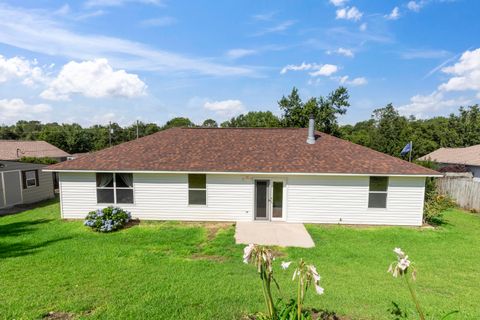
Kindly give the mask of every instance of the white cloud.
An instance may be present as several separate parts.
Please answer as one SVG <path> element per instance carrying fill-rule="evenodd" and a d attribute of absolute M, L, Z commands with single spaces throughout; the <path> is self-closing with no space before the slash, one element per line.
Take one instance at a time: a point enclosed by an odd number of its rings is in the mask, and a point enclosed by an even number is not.
<path fill-rule="evenodd" d="M 297 65 L 288 65 L 283 68 L 280 72 L 281 74 L 285 74 L 289 71 L 312 71 L 308 73 L 313 77 L 318 76 L 329 76 L 338 71 L 338 66 L 330 64 L 318 65 L 320 64 L 312 63 L 314 64 L 302 62 L 304 63 Z"/>
<path fill-rule="evenodd" d="M 316 64 L 312 64 L 303 62 L 302 63 L 301 65 L 288 65 L 283 68 L 282 69 L 279 73 L 284 74 L 288 72 L 289 71 L 294 71 L 311 70 L 314 66 L 318 66 Z"/>
<path fill-rule="evenodd" d="M 92 61 L 77 62 L 72 61 L 63 66 L 57 77 L 51 81 L 48 88 L 42 92 L 40 96 L 45 99 L 54 100 L 69 100 L 71 94 L 80 94 L 87 97 L 97 98 L 106 97 L 124 97 L 129 98 L 144 95 L 146 89 L 146 85 L 137 75 L 128 73 L 124 70 L 120 70 L 114 71 L 106 59 L 96 59 Z"/>
<path fill-rule="evenodd" d="M 271 21 L 274 16 L 277 13 L 274 11 L 270 12 L 260 14 L 256 14 L 252 16 L 252 20 L 253 19 L 257 21 Z"/>
<path fill-rule="evenodd" d="M 337 72 L 338 71 L 338 67 L 335 65 L 330 64 L 326 64 L 324 65 L 323 65 L 317 70 L 309 73 L 310 75 L 314 77 L 319 76 L 329 76 Z"/>
<path fill-rule="evenodd" d="M 362 23 L 359 28 L 361 32 L 362 31 L 366 31 L 367 29 L 367 23 Z"/>
<path fill-rule="evenodd" d="M 443 91 L 458 91 L 473 90 L 480 93 L 480 48 L 471 51 L 467 51 L 462 54 L 459 61 L 452 66 L 442 68 L 442 72 L 453 75 L 447 82 L 440 85 L 439 89 Z"/>
<path fill-rule="evenodd" d="M 257 54 L 258 52 L 257 50 L 247 49 L 238 48 L 236 49 L 232 49 L 228 51 L 227 52 L 226 54 L 229 58 L 234 59 L 242 58 L 243 57 Z"/>
<path fill-rule="evenodd" d="M 460 106 L 469 104 L 471 102 L 469 99 L 461 98 L 445 99 L 444 94 L 441 92 L 435 91 L 429 95 L 415 95 L 410 99 L 410 103 L 399 107 L 398 110 L 401 114 L 406 115 L 413 115 L 422 118 L 427 116 L 432 115 L 439 111 L 444 111 L 452 108 L 456 108 Z"/>
<path fill-rule="evenodd" d="M 409 1 L 407 4 L 407 8 L 410 10 L 415 12 L 419 12 L 423 6 L 424 5 L 424 1 Z"/>
<path fill-rule="evenodd" d="M 263 30 L 254 34 L 254 36 L 260 36 L 272 33 L 276 33 L 285 31 L 295 24 L 297 22 L 293 20 L 288 20 L 283 22 L 282 22 L 274 26 Z"/>
<path fill-rule="evenodd" d="M 347 0 L 330 0 L 329 2 L 335 6 L 342 6 L 347 2 L 349 1 Z"/>
<path fill-rule="evenodd" d="M 336 50 L 333 51 L 329 50 L 326 53 L 330 55 L 331 54 L 337 54 L 342 55 L 348 57 L 354 57 L 354 53 L 351 49 L 341 48 L 341 47 Z"/>
<path fill-rule="evenodd" d="M 384 17 L 390 20 L 397 20 L 400 16 L 399 8 L 398 7 L 394 7 L 390 14 L 389 14 Z"/>
<path fill-rule="evenodd" d="M 449 55 L 450 54 L 449 52 L 445 50 L 425 49 L 410 49 L 408 50 L 403 51 L 405 52 L 401 52 L 401 57 L 404 59 L 430 59 L 443 58 Z"/>
<path fill-rule="evenodd" d="M 225 100 L 221 101 L 217 101 L 209 102 L 210 101 L 205 102 L 204 107 L 207 110 L 212 111 L 218 115 L 225 117 L 230 117 L 241 113 L 245 111 L 245 108 L 243 104 L 240 100 Z"/>
<path fill-rule="evenodd" d="M 343 19 L 357 21 L 361 19 L 363 15 L 363 13 L 358 10 L 354 5 L 353 7 L 349 8 L 348 7 L 339 9 L 336 12 L 336 19 Z"/>
<path fill-rule="evenodd" d="M 364 77 L 358 77 L 351 80 L 349 80 L 349 76 L 346 75 L 339 78 L 340 85 L 341 84 L 343 84 L 353 86 L 359 86 L 366 85 L 368 82 L 366 78 Z"/>
<path fill-rule="evenodd" d="M 34 84 L 46 81 L 46 77 L 42 69 L 37 66 L 36 60 L 30 61 L 21 57 L 15 57 L 7 59 L 4 56 L 0 55 L 0 83 L 8 81 L 12 79 L 23 79 L 23 83 L 27 85 L 34 85 Z"/>
<path fill-rule="evenodd" d="M 80 34 L 69 30 L 67 26 L 59 23 L 57 18 L 51 16 L 49 11 L 17 9 L 4 5 L 0 5 L 0 43 L 30 51 L 48 55 L 65 57 L 78 60 L 89 60 L 101 57 L 107 58 L 113 66 L 135 70 L 143 70 L 151 72 L 194 72 L 202 74 L 219 76 L 234 75 L 254 75 L 253 70 L 249 68 L 223 65 L 203 58 L 188 57 L 168 51 L 155 49 L 141 43 L 108 36 Z"/>
<path fill-rule="evenodd" d="M 47 104 L 29 104 L 25 103 L 22 99 L 0 99 L 0 121 L 7 121 L 10 119 L 17 119 L 20 117 L 24 119 L 31 118 L 32 116 L 51 111 L 51 107 Z"/>
<path fill-rule="evenodd" d="M 162 5 L 162 1 L 158 0 L 87 0 L 85 4 L 86 7 L 96 7 L 103 6 L 101 7 L 117 6 L 121 6 L 129 2 L 136 3 L 146 4 L 157 5 L 157 6 Z"/>
<path fill-rule="evenodd" d="M 140 25 L 147 27 L 163 27 L 172 25 L 176 23 L 177 21 L 175 18 L 167 16 L 163 17 L 148 19 L 141 21 Z"/>

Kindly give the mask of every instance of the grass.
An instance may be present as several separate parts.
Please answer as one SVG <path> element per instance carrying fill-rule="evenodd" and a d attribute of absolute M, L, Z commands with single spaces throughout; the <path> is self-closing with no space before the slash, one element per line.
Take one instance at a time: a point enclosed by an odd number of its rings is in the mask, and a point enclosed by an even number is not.
<path fill-rule="evenodd" d="M 49 202 L 37 208 L 15 215 L 0 217 L 0 319 L 40 319 L 51 311 L 62 312 L 73 317 L 83 319 L 236 319 L 247 313 L 264 310 L 261 287 L 253 266 L 244 265 L 241 258 L 243 246 L 234 245 L 234 225 L 221 224 L 218 230 L 209 225 L 173 222 L 146 222 L 112 234 L 98 234 L 84 227 L 81 221 L 63 221 L 59 219 L 59 207 L 57 202 Z M 276 261 L 304 258 L 316 265 L 322 277 L 321 283 L 325 290 L 324 296 L 315 296 L 311 291 L 307 298 L 307 305 L 332 310 L 351 319 L 393 319 L 387 310 L 395 301 L 414 319 L 415 312 L 406 287 L 400 279 L 393 279 L 386 271 L 388 266 L 395 258 L 392 249 L 397 246 L 405 250 L 416 264 L 418 271 L 416 286 L 419 297 L 426 312 L 432 318 L 439 319 L 442 314 L 452 310 L 461 310 L 449 319 L 480 319 L 479 261 L 480 257 L 480 216 L 452 209 L 446 215 L 447 224 L 436 230 L 393 227 L 372 227 L 358 228 L 339 226 L 307 225 L 316 245 L 313 249 L 278 249 L 284 256 Z M 294 291 L 290 278 L 292 270 L 282 271 L 277 267 L 277 276 L 284 291 Z"/>

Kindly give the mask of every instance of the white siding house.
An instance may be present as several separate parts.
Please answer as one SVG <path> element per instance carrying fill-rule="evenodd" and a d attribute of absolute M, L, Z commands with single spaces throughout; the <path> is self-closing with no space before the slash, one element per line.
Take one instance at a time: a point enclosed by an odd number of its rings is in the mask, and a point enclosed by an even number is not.
<path fill-rule="evenodd" d="M 311 129 L 308 141 L 306 129 L 199 129 L 175 128 L 49 167 L 48 171 L 59 172 L 62 217 L 68 219 L 82 219 L 90 211 L 113 205 L 127 209 L 135 218 L 151 220 L 230 221 L 275 221 L 338 224 L 404 225 L 419 226 L 422 222 L 426 177 L 440 176 L 437 172 L 322 133 L 313 134 Z"/>
<path fill-rule="evenodd" d="M 188 173 L 133 173 L 134 203 L 120 205 L 125 209 L 131 211 L 135 218 L 150 220 L 224 221 L 255 221 L 255 180 L 284 181 L 283 191 L 282 217 L 273 220 L 292 222 L 339 224 L 360 224 L 405 225 L 417 226 L 422 224 L 422 216 L 424 197 L 424 185 L 425 177 L 411 177 L 393 176 L 388 179 L 387 203 L 386 208 L 368 208 L 369 190 L 369 176 L 294 176 L 260 176 L 237 174 L 206 174 L 207 205 L 188 205 Z M 96 173 L 81 173 L 67 172 L 60 174 L 61 205 L 62 217 L 69 219 L 82 219 L 89 212 L 106 206 L 97 203 L 96 184 Z M 270 213 L 274 208 L 268 208 Z"/>

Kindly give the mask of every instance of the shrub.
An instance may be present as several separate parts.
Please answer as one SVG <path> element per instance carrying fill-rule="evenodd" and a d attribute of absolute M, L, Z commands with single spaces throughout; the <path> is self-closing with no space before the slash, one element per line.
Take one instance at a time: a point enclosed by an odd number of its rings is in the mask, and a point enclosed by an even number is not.
<path fill-rule="evenodd" d="M 89 212 L 84 222 L 84 225 L 90 227 L 94 230 L 100 232 L 111 232 L 123 228 L 131 219 L 131 213 L 122 209 L 118 207 L 109 206 L 109 207 L 95 211 Z"/>
<path fill-rule="evenodd" d="M 441 195 L 434 191 L 430 191 L 426 196 L 424 210 L 424 222 L 434 225 L 439 225 L 443 223 L 443 213 L 447 210 L 456 206 L 455 202 L 449 196 L 445 195 Z"/>
<path fill-rule="evenodd" d="M 43 164 L 47 165 L 54 164 L 58 163 L 58 161 L 54 159 L 47 157 L 22 157 L 20 160 L 20 162 L 29 163 L 39 164 Z"/>

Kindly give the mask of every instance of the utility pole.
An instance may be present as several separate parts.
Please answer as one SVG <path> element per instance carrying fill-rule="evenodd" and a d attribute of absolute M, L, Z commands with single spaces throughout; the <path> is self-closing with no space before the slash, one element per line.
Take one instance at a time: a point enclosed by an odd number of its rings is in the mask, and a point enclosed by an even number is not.
<path fill-rule="evenodd" d="M 413 143 L 414 142 L 410 141 L 410 147 L 409 158 L 409 162 L 413 161 L 412 160 L 412 155 Z"/>
<path fill-rule="evenodd" d="M 139 120 L 137 120 L 136 123 L 136 137 L 138 140 L 139 136 Z"/>

